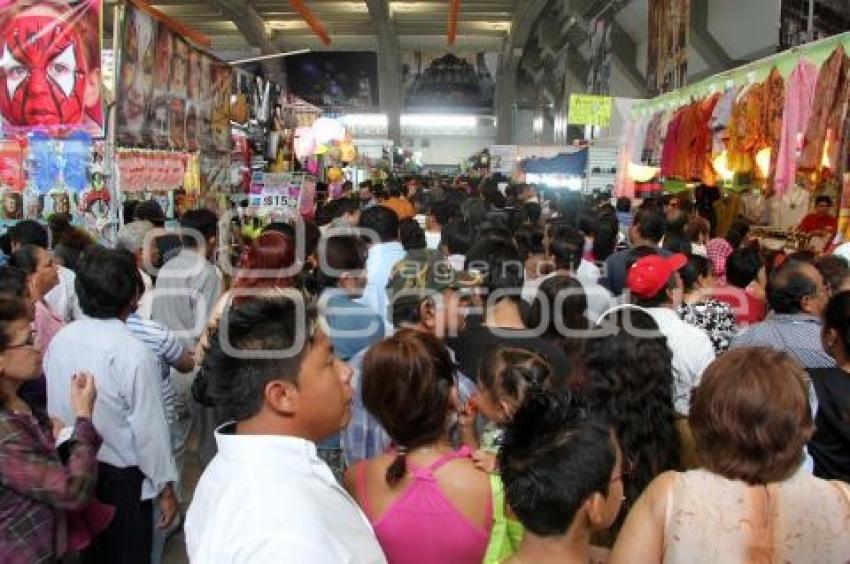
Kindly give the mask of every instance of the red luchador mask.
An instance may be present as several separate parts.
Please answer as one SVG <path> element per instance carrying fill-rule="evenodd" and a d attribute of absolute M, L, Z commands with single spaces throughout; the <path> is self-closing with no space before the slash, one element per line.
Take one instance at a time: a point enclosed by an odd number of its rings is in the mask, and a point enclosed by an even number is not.
<path fill-rule="evenodd" d="M 0 114 L 13 126 L 51 126 L 80 123 L 83 119 L 85 83 L 87 71 L 81 43 L 76 36 L 74 29 L 57 18 L 46 16 L 22 16 L 11 21 L 0 32 Z"/>

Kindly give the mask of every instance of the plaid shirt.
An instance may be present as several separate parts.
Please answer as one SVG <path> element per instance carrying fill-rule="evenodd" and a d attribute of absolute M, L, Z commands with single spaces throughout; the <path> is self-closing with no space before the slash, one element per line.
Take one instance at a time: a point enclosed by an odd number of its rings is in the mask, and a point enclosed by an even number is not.
<path fill-rule="evenodd" d="M 44 427 L 47 421 L 39 425 L 33 417 L 0 410 L 0 562 L 7 564 L 29 564 L 54 561 L 64 549 L 64 510 L 80 510 L 90 499 L 96 483 L 97 462 L 96 456 L 101 440 L 89 419 L 77 419 L 71 440 L 70 456 L 66 465 L 61 462 L 49 433 Z"/>
<path fill-rule="evenodd" d="M 373 458 L 387 451 L 391 445 L 392 440 L 378 421 L 365 407 L 362 400 L 362 361 L 368 349 L 364 349 L 348 361 L 353 371 L 351 380 L 354 402 L 351 419 L 341 435 L 341 442 L 346 464 L 350 467 L 362 460 Z M 461 404 L 465 404 L 476 392 L 476 384 L 463 374 L 457 371 L 458 385 L 458 393 Z M 449 349 L 451 356 L 454 361 L 454 353 Z"/>

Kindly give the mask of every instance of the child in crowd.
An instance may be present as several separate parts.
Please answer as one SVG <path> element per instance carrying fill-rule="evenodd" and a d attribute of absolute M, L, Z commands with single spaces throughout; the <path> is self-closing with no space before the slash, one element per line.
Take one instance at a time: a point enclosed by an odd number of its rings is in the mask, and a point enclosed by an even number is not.
<path fill-rule="evenodd" d="M 505 505 L 504 490 L 497 468 L 496 458 L 503 428 L 510 423 L 516 413 L 533 394 L 556 386 L 555 377 L 549 364 L 538 354 L 522 348 L 497 348 L 484 359 L 478 378 L 478 393 L 475 407 L 490 423 L 482 435 L 481 448 L 473 454 L 475 466 L 489 475 L 494 496 L 495 517 L 493 531 L 485 560 L 486 563 L 499 562 L 513 553 L 523 535 L 522 525 L 498 509 Z"/>
<path fill-rule="evenodd" d="M 525 529 L 525 535 L 516 553 L 506 563 L 573 564 L 605 561 L 604 554 L 590 545 L 591 533 L 611 527 L 619 512 L 623 501 L 623 458 L 613 432 L 603 419 L 571 394 L 533 393 L 516 413 L 504 433 L 499 454 L 499 464 L 507 502 Z"/>

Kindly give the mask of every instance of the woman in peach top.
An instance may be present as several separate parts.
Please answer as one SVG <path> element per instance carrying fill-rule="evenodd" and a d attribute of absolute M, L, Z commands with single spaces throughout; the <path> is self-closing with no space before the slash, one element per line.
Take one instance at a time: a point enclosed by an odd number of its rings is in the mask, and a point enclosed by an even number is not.
<path fill-rule="evenodd" d="M 692 398 L 690 421 L 704 468 L 681 473 L 669 471 L 655 479 L 631 511 L 610 557 L 609 564 L 677 563 L 697 564 L 780 563 L 845 564 L 850 557 L 850 487 L 843 482 L 820 480 L 801 468 L 803 448 L 814 431 L 804 370 L 785 353 L 763 348 L 741 348 L 726 353 L 707 368 Z"/>

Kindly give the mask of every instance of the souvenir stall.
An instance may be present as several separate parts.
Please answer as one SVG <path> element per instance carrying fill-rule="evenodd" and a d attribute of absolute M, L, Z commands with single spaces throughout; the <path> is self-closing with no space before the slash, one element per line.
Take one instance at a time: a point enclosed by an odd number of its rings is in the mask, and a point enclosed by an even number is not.
<path fill-rule="evenodd" d="M 40 71 L 28 69 L 16 75 L 8 72 L 0 76 L 2 92 L 14 92 L 13 96 L 0 96 L 0 197 L 3 203 L 0 218 L 6 226 L 22 219 L 46 220 L 52 214 L 70 214 L 74 223 L 88 227 L 92 233 L 109 237 L 117 223 L 117 207 L 111 172 L 112 162 L 104 141 L 104 111 L 98 78 L 101 67 L 101 25 L 102 3 L 98 0 L 68 4 L 58 8 L 55 3 L 10 5 L 0 11 L 0 42 L 5 53 L 25 66 L 43 61 L 42 53 L 56 53 L 48 66 L 49 80 L 42 89 L 32 77 Z M 11 45 L 13 32 L 30 29 L 37 39 L 22 44 Z M 68 29 L 67 33 L 43 33 L 50 27 Z M 61 74 L 68 66 L 77 70 L 70 78 Z M 61 57 L 61 64 L 51 64 Z"/>
<path fill-rule="evenodd" d="M 344 169 L 357 162 L 358 152 L 351 135 L 340 120 L 320 116 L 311 126 L 298 127 L 294 132 L 293 152 L 302 170 L 321 179 L 328 184 L 327 198 L 334 199 L 342 196 L 342 184 L 347 180 L 354 180 L 344 174 Z"/>
<path fill-rule="evenodd" d="M 813 205 L 816 195 L 827 195 L 841 204 L 841 220 L 837 240 L 847 240 L 850 202 L 848 155 L 850 131 L 848 104 L 850 98 L 850 32 L 799 47 L 707 79 L 696 84 L 635 105 L 620 142 L 616 195 L 634 198 L 693 190 L 697 209 L 711 220 L 714 236 L 723 236 L 731 223 L 741 216 L 760 228 L 756 231 L 781 246 L 822 250 L 827 241 L 798 237 L 797 227 Z"/>
<path fill-rule="evenodd" d="M 234 149 L 231 130 L 233 71 L 230 66 L 197 47 L 203 39 L 137 0 L 126 0 L 116 11 L 115 39 L 116 73 L 116 115 L 114 132 L 116 185 L 122 198 L 135 200 L 158 199 L 168 219 L 176 219 L 184 211 L 197 206 L 202 197 L 224 201 L 234 186 L 247 188 L 251 176 L 241 168 L 250 164 L 247 136 L 243 134 L 241 144 L 237 144 L 238 166 L 234 172 L 231 168 L 231 154 Z M 250 116 L 248 99 L 241 91 L 234 101 L 237 129 L 246 127 Z"/>

